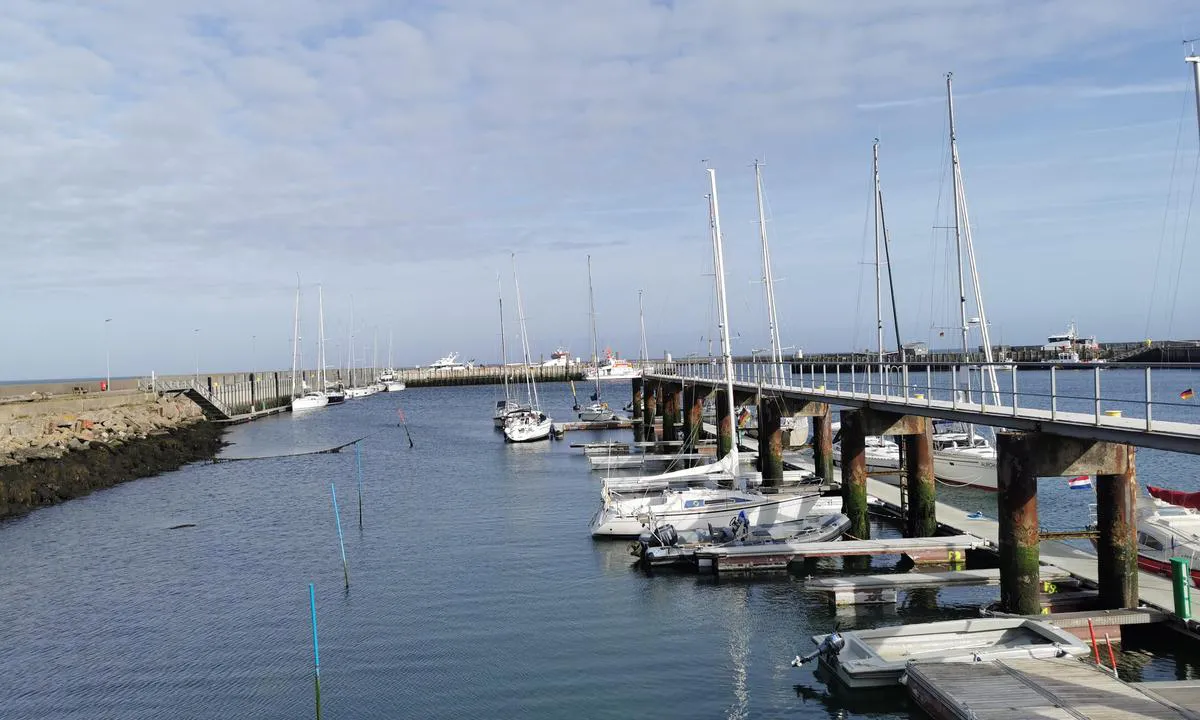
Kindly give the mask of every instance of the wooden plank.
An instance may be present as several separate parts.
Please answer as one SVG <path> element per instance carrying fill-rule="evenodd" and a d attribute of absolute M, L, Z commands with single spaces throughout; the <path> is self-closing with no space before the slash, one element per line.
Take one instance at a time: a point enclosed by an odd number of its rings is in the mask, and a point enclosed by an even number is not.
<path fill-rule="evenodd" d="M 698 554 L 719 558 L 748 557 L 762 554 L 775 555 L 787 553 L 795 557 L 829 557 L 859 555 L 901 555 L 911 551 L 941 550 L 948 551 L 960 551 L 975 548 L 987 543 L 979 538 L 969 534 L 943 537 L 921 538 L 898 538 L 866 540 L 816 542 L 797 542 L 774 544 L 707 548 Z"/>
<path fill-rule="evenodd" d="M 831 591 L 864 590 L 886 588 L 902 589 L 923 588 L 937 588 L 951 586 L 996 585 L 1000 581 L 1000 569 L 981 569 L 926 573 L 914 572 L 817 578 L 808 581 L 808 587 Z M 1050 567 L 1042 567 L 1041 580 L 1051 582 L 1071 577 L 1069 573 Z"/>

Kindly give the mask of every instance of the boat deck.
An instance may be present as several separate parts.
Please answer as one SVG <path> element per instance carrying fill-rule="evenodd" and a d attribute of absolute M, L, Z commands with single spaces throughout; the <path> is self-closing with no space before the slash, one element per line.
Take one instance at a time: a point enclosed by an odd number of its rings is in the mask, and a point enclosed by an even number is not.
<path fill-rule="evenodd" d="M 858 604 L 886 604 L 896 602 L 897 592 L 917 589 L 967 586 L 998 585 L 1000 580 L 1000 569 L 980 569 L 925 573 L 913 572 L 814 578 L 808 581 L 806 586 L 830 593 L 835 606 Z M 1042 568 L 1041 577 L 1042 582 L 1058 582 L 1071 577 L 1068 572 L 1048 566 Z"/>
<path fill-rule="evenodd" d="M 1019 720 L 1036 718 L 1043 720 L 1111 720 L 1156 719 L 1167 720 L 1196 719 L 1200 716 L 1173 698 L 1172 694 L 1190 703 L 1200 691 L 1192 688 L 1163 688 L 1163 693 L 1155 690 L 1156 683 L 1128 684 L 1114 677 L 1110 672 L 1075 658 L 1002 660 L 971 663 L 913 663 L 908 666 L 908 692 L 914 703 L 936 720 Z"/>
<path fill-rule="evenodd" d="M 810 542 L 789 542 L 759 545 L 709 547 L 697 551 L 696 556 L 702 568 L 711 565 L 712 572 L 782 569 L 792 562 L 808 558 L 883 555 L 903 555 L 925 558 L 935 557 L 942 562 L 961 560 L 965 551 L 987 544 L 984 540 L 970 534 L 944 537 Z"/>

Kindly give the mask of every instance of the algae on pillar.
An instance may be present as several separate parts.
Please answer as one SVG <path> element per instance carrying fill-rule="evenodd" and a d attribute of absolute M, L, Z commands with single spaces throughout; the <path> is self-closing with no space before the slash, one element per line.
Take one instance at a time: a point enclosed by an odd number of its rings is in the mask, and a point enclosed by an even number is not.
<path fill-rule="evenodd" d="M 841 457 L 843 513 L 849 518 L 851 523 L 848 533 L 859 539 L 869 539 L 870 535 L 867 507 L 866 479 L 867 473 L 865 446 L 866 441 L 860 414 L 856 411 L 842 410 L 841 415 Z"/>
<path fill-rule="evenodd" d="M 782 425 L 781 421 L 784 400 L 780 397 L 760 396 L 758 407 L 758 461 L 763 487 L 774 488 L 782 484 L 784 466 L 783 459 Z"/>
<path fill-rule="evenodd" d="M 732 412 L 726 392 L 717 392 L 716 397 L 717 443 L 717 457 L 722 458 L 729 454 L 733 448 L 734 436 L 732 417 Z"/>
<path fill-rule="evenodd" d="M 631 406 L 634 419 L 642 412 L 643 402 L 643 380 L 640 376 L 632 379 L 632 399 Z M 635 442 L 641 442 L 643 438 L 643 433 L 641 423 L 634 422 L 632 425 Z"/>
<path fill-rule="evenodd" d="M 1101 609 L 1133 608 L 1139 605 L 1138 580 L 1136 514 L 1137 492 L 1135 447 L 1127 446 L 1125 472 L 1114 474 L 1097 474 L 1096 496 L 1099 537 L 1097 545 L 1099 598 Z"/>
<path fill-rule="evenodd" d="M 655 442 L 656 438 L 655 425 L 655 418 L 657 414 L 657 397 L 659 390 L 657 381 L 649 380 L 643 382 L 643 401 L 642 426 L 644 442 Z"/>
<path fill-rule="evenodd" d="M 932 421 L 928 418 L 921 418 L 922 432 L 902 436 L 905 450 L 905 468 L 908 496 L 906 526 L 906 536 L 911 537 L 930 537 L 936 535 L 938 527 L 936 515 L 936 488 L 932 439 Z"/>
<path fill-rule="evenodd" d="M 812 423 L 813 431 L 812 444 L 814 456 L 815 472 L 826 483 L 831 483 L 835 480 L 832 441 L 832 429 L 831 412 L 826 405 L 825 411 L 813 418 Z"/>
<path fill-rule="evenodd" d="M 999 559 L 1001 578 L 1001 605 L 1006 612 L 1022 615 L 1040 614 L 1039 586 L 1040 582 L 1039 531 L 1038 522 L 1036 453 L 1034 440 L 1028 433 L 997 433 L 997 444 Z"/>
<path fill-rule="evenodd" d="M 662 414 L 663 441 L 677 441 L 676 424 L 679 413 L 679 389 L 673 385 L 662 383 L 662 390 L 663 397 Z"/>

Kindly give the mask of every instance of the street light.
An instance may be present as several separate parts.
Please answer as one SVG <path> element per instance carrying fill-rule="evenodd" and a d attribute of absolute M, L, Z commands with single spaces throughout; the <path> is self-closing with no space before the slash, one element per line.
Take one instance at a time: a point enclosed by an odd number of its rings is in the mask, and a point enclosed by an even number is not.
<path fill-rule="evenodd" d="M 106 371 L 105 391 L 111 390 L 111 376 L 110 353 L 110 334 L 109 329 L 112 318 L 108 318 L 104 319 L 105 337 Z"/>

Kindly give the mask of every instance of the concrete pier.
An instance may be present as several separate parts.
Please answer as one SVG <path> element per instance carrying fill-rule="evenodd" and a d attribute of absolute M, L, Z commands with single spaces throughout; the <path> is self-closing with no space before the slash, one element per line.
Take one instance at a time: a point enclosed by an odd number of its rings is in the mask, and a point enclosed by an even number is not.
<path fill-rule="evenodd" d="M 727 393 L 718 392 L 716 396 L 717 441 L 717 457 L 721 458 L 729 454 L 733 446 L 734 440 L 734 432 L 732 416 L 732 409 L 729 405 Z"/>
<path fill-rule="evenodd" d="M 1040 613 L 1039 588 L 1039 533 L 1037 499 L 1037 475 L 1035 469 L 1034 450 L 1027 434 L 1019 433 L 997 433 L 997 451 L 999 534 L 999 562 L 1001 573 L 1001 603 L 1004 610 L 1011 613 L 1028 615 Z"/>
<path fill-rule="evenodd" d="M 655 425 L 655 420 L 657 413 L 657 397 L 659 390 L 658 381 L 650 380 L 643 380 L 642 429 L 642 442 L 656 442 Z"/>
<path fill-rule="evenodd" d="M 662 408 L 662 421 L 663 439 L 670 441 L 677 440 L 676 424 L 679 416 L 680 394 L 680 389 L 678 385 L 663 383 L 662 388 L 663 403 Z"/>
<path fill-rule="evenodd" d="M 927 418 L 916 418 L 921 426 L 921 432 L 914 434 L 903 436 L 905 456 L 905 470 L 908 494 L 907 503 L 906 534 L 910 537 L 928 537 L 936 534 L 938 527 L 936 515 L 936 484 L 934 474 L 934 464 L 932 434 L 932 421 Z"/>
<path fill-rule="evenodd" d="M 865 447 L 865 436 L 859 411 L 848 411 L 844 410 L 840 412 L 841 426 L 841 460 L 843 513 L 849 517 L 851 524 L 848 533 L 858 540 L 868 540 L 870 536 L 866 488 L 867 470 Z"/>
<path fill-rule="evenodd" d="M 1125 472 L 1110 474 L 1097 474 L 1097 520 L 1100 533 L 1097 545 L 1100 604 L 1102 608 L 1109 609 L 1137 607 L 1138 601 L 1138 579 L 1136 513 L 1137 491 L 1135 448 L 1128 448 Z"/>
<path fill-rule="evenodd" d="M 812 425 L 813 431 L 812 446 L 814 455 L 815 473 L 827 483 L 831 483 L 835 480 L 831 413 L 827 404 L 823 413 L 813 416 Z"/>
<path fill-rule="evenodd" d="M 644 383 L 642 378 L 632 378 L 632 400 L 631 404 L 633 416 L 638 417 L 643 414 L 643 401 Z M 633 425 L 634 442 L 641 442 L 645 439 L 641 424 L 635 422 Z"/>

